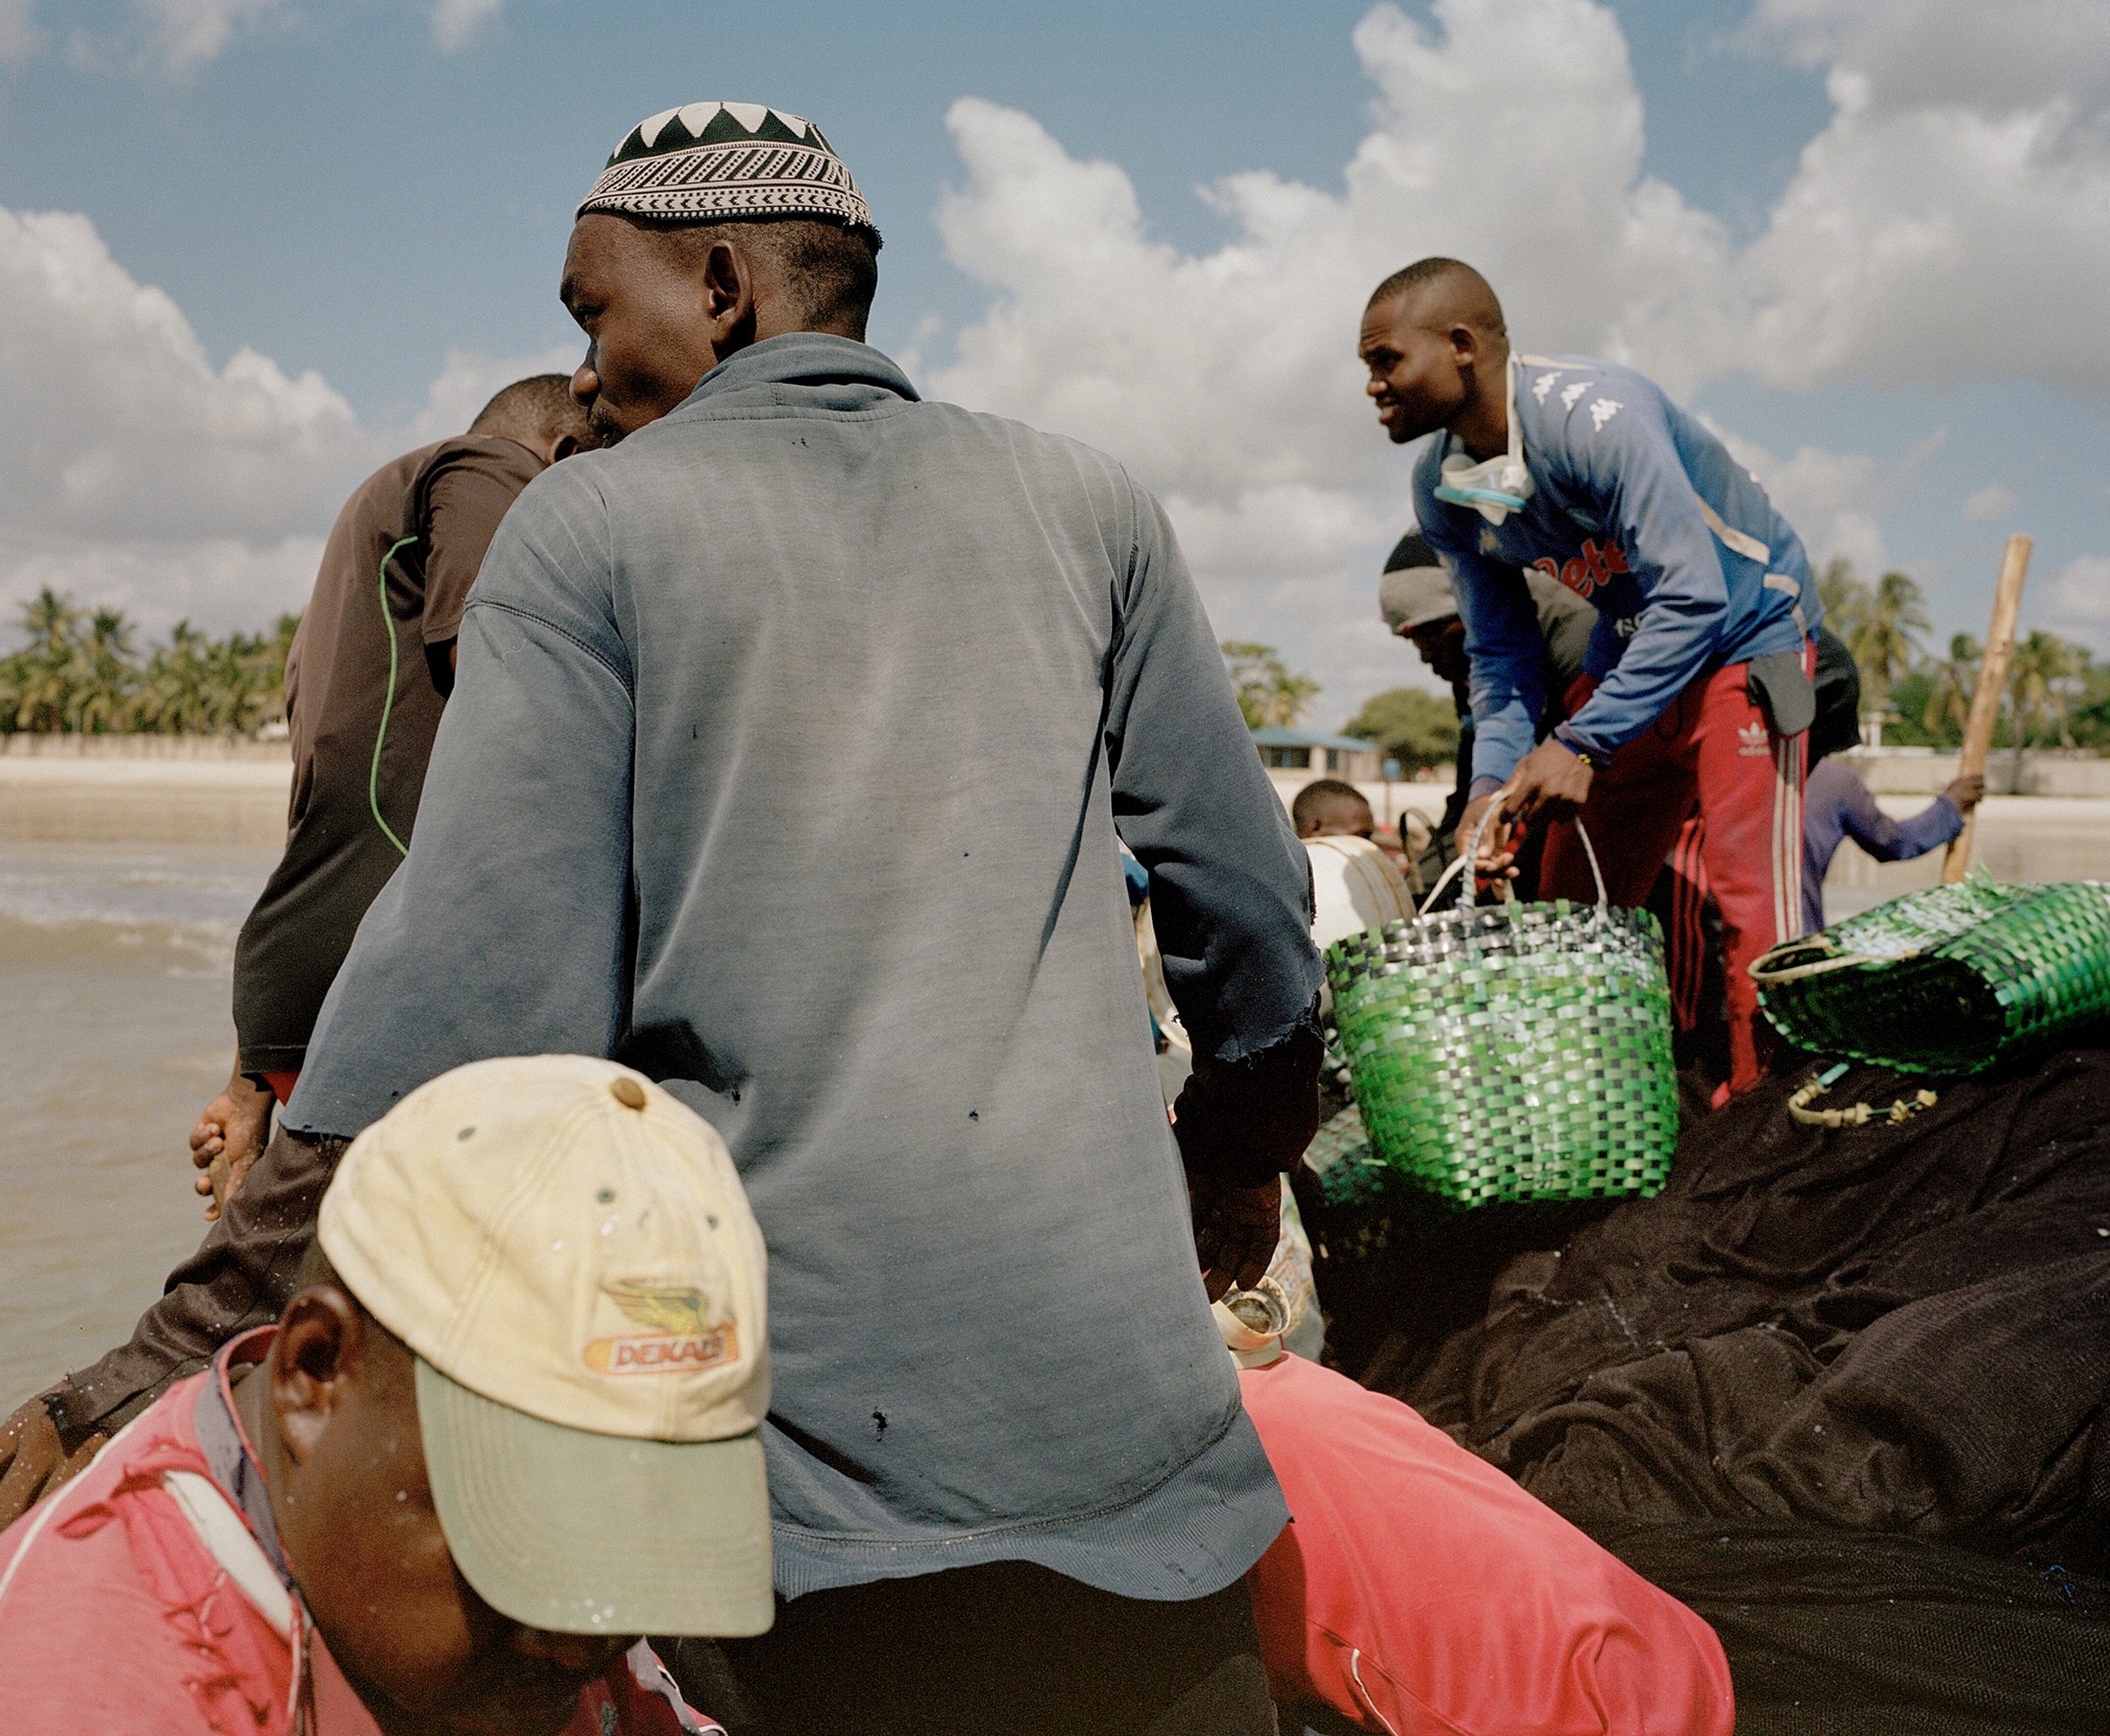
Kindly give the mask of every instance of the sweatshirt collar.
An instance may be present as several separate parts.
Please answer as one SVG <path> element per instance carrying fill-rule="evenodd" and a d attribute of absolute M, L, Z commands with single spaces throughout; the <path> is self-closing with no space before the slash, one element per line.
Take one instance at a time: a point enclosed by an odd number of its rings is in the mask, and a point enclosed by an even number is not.
<path fill-rule="evenodd" d="M 843 396 L 846 408 L 864 408 L 877 392 L 917 402 L 919 396 L 904 372 L 887 356 L 870 345 L 832 334 L 803 332 L 787 334 L 751 344 L 728 358 L 703 377 L 680 408 L 687 410 L 745 389 L 790 386 L 820 389 L 825 397 Z"/>

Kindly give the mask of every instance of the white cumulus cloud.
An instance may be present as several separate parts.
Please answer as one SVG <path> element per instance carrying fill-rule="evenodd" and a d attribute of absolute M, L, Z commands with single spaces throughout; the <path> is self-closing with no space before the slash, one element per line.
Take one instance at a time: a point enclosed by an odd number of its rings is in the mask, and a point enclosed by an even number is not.
<path fill-rule="evenodd" d="M 0 0 L 0 65 L 18 65 L 27 60 L 41 45 L 44 36 L 35 20 L 36 0 Z"/>
<path fill-rule="evenodd" d="M 181 76 L 219 57 L 237 34 L 289 14 L 284 0 L 129 0 L 126 21 L 105 30 L 76 29 L 69 37 L 69 49 L 76 60 L 93 65 L 129 65 L 137 71 Z"/>
<path fill-rule="evenodd" d="M 2073 559 L 2056 575 L 2048 588 L 2043 613 L 2052 626 L 2085 641 L 2097 652 L 2110 650 L 2110 556 L 2085 555 Z"/>
<path fill-rule="evenodd" d="M 0 470 L 0 605 L 13 606 L 46 585 L 85 604 L 121 606 L 152 634 L 185 617 L 211 630 L 252 630 L 306 603 L 326 533 L 350 490 L 378 464 L 404 449 L 463 431 L 497 389 L 529 374 L 571 372 L 580 355 L 576 344 L 515 357 L 452 350 L 409 424 L 362 424 L 345 398 L 314 371 L 289 376 L 272 359 L 245 348 L 216 367 L 181 309 L 162 289 L 137 281 L 111 254 L 90 219 L 80 214 L 0 210 L 0 424 L 20 431 Z"/>
<path fill-rule="evenodd" d="M 582 346 L 571 343 L 522 356 L 495 357 L 484 353 L 449 349 L 441 371 L 429 388 L 427 402 L 412 425 L 411 434 L 419 441 L 436 441 L 465 431 L 479 411 L 502 387 L 530 376 L 555 373 L 570 376 L 580 362 Z"/>
<path fill-rule="evenodd" d="M 1745 242 L 1642 167 L 1645 116 L 1616 17 L 1593 0 L 1436 0 L 1428 24 L 1381 3 L 1355 30 L 1355 49 L 1375 92 L 1369 127 L 1334 192 L 1260 170 L 1229 176 L 1201 190 L 1232 231 L 1215 251 L 1190 255 L 1155 238 L 1119 165 L 1076 159 L 1031 116 L 969 97 L 947 116 L 966 174 L 936 213 L 949 258 L 992 292 L 988 313 L 955 333 L 955 360 L 932 377 L 933 392 L 1070 433 L 1112 452 L 1167 500 L 1221 631 L 1273 641 L 1327 682 L 1321 722 L 1409 671 L 1375 624 L 1376 566 L 1409 516 L 1405 463 L 1377 430 L 1352 352 L 1367 289 L 1392 268 L 1432 252 L 1471 259 L 1496 283 L 1521 349 L 1595 353 L 1643 367 L 1677 396 L 1735 374 L 1791 389 L 1824 385 L 1945 387 L 2021 377 L 2110 403 L 2110 325 L 2098 316 L 2110 248 L 2110 7 L 2047 3 L 1988 9 L 1943 0 L 1765 0 L 1744 35 L 1747 47 L 1826 69 L 1834 111 L 1756 234 Z M 1916 458 L 1893 464 L 1811 446 L 1785 460 L 1750 456 L 1815 551 L 1881 569 L 1880 506 Z"/>
<path fill-rule="evenodd" d="M 361 426 L 345 399 L 314 372 L 289 376 L 271 359 L 245 349 L 216 367 L 180 309 L 162 290 L 138 282 L 111 257 L 90 219 L 78 214 L 0 211 L 0 420 L 18 432 L 0 473 L 0 597 L 15 602 L 47 583 L 87 603 L 121 604 L 154 631 L 187 614 L 214 630 L 254 626 L 305 598 L 322 535 L 351 485 L 388 453 L 391 435 Z"/>
<path fill-rule="evenodd" d="M 1974 492 L 1964 500 L 1960 514 L 1967 522 L 1988 522 L 2008 516 L 2019 504 L 2019 497 L 2012 489 L 2000 484 L 1989 484 Z"/>
<path fill-rule="evenodd" d="M 0 302 L 9 312 L 0 326 L 0 387 L 13 426 L 35 431 L 0 468 L 0 514 L 55 532 L 115 537 L 227 534 L 277 536 L 311 525 L 334 478 L 371 452 L 348 402 L 313 371 L 289 378 L 272 360 L 245 348 L 215 369 L 180 308 L 161 290 L 137 282 L 111 257 L 89 219 L 76 214 L 0 212 Z"/>
<path fill-rule="evenodd" d="M 436 0 L 431 14 L 431 28 L 436 44 L 444 51 L 453 52 L 465 46 L 487 23 L 498 17 L 505 0 Z"/>

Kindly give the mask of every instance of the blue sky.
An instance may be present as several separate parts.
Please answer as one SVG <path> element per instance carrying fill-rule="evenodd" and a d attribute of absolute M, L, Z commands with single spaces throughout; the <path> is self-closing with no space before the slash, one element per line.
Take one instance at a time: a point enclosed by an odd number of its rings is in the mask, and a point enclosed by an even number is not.
<path fill-rule="evenodd" d="M 0 208 L 86 219 L 0 232 L 0 292 L 16 310 L 0 412 L 30 474 L 0 486 L 0 594 L 50 580 L 119 597 L 153 625 L 186 613 L 225 626 L 297 603 L 334 502 L 360 473 L 526 363 L 576 347 L 553 293 L 571 207 L 614 142 L 642 115 L 700 97 L 765 100 L 818 120 L 853 166 L 888 236 L 873 336 L 939 390 L 1106 445 L 1168 499 L 1221 632 L 1274 640 L 1324 682 L 1319 722 L 1415 671 L 1374 624 L 1377 557 L 1406 522 L 1403 473 L 1355 391 L 1352 311 L 1378 269 L 1439 247 L 1487 262 L 1524 347 L 1617 352 L 1655 371 L 1736 440 L 1816 550 L 1904 566 L 1927 583 L 1940 630 L 1979 630 L 2001 539 L 2018 527 L 2038 536 L 2029 614 L 2110 647 L 2110 338 L 2093 329 L 2110 240 L 2110 8 L 2017 0 L 1999 34 L 1950 0 L 1448 1 L 1442 6 L 1090 4 L 704 7 L 690 0 L 0 0 Z"/>

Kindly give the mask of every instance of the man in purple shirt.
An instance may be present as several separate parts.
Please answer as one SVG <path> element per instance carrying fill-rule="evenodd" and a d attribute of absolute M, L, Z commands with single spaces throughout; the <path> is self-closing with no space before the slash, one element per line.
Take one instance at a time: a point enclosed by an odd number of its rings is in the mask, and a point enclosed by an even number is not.
<path fill-rule="evenodd" d="M 1826 756 L 1809 772 L 1804 796 L 1804 931 L 1813 933 L 1826 926 L 1822 886 L 1830 863 L 1843 839 L 1849 837 L 1877 862 L 1908 861 L 1947 843 L 1961 832 L 1965 817 L 1981 800 L 1985 785 L 1982 775 L 1956 778 L 1925 809 L 1905 820 L 1896 819 L 1884 814 L 1857 772 L 1837 756 Z"/>

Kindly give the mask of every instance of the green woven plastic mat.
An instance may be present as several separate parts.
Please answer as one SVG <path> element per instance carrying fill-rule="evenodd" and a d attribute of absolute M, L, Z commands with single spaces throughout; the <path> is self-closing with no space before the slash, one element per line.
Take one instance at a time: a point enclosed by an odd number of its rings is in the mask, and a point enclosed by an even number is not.
<path fill-rule="evenodd" d="M 1768 952 L 1750 967 L 1766 1017 L 1792 1043 L 1821 1054 L 1838 1055 L 1909 1073 L 1956 1076 L 1979 1073 L 2017 1054 L 2110 1019 L 2110 886 L 2092 881 L 2015 885 L 1994 879 L 1981 866 L 1962 881 L 1914 892 Z"/>
<path fill-rule="evenodd" d="M 1373 1161 L 1345 1151 L 1321 1176 L 1329 1199 L 1376 1198 L 1388 1187 L 1405 1186 L 1460 1206 L 1655 1193 L 1667 1176 L 1680 1125 L 1660 930 L 1650 914 L 1558 901 L 1456 909 L 1339 941 L 1326 953 L 1336 1020 Z"/>

